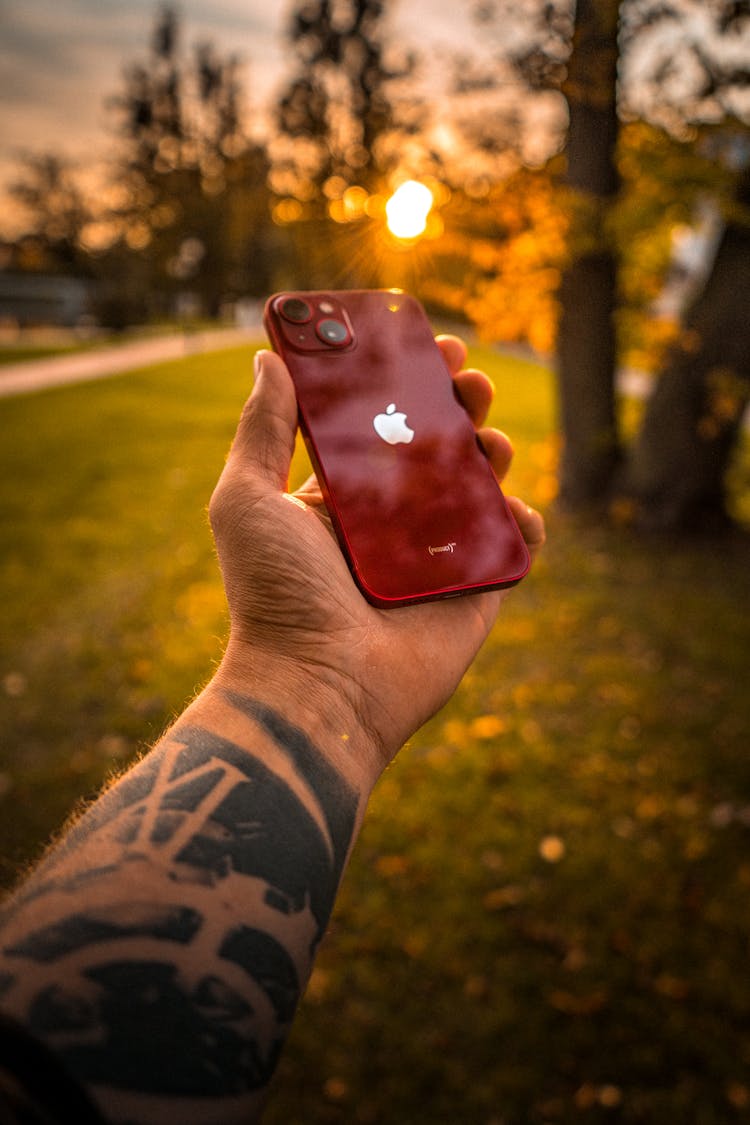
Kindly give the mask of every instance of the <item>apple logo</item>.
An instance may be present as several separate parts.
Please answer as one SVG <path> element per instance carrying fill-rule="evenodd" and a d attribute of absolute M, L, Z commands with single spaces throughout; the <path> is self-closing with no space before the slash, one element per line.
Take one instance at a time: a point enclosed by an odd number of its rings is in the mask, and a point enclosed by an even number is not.
<path fill-rule="evenodd" d="M 386 411 L 375 416 L 373 423 L 374 428 L 379 437 L 389 444 L 410 443 L 414 436 L 415 431 L 406 424 L 406 413 L 396 411 L 396 403 L 392 403 L 387 406 Z"/>

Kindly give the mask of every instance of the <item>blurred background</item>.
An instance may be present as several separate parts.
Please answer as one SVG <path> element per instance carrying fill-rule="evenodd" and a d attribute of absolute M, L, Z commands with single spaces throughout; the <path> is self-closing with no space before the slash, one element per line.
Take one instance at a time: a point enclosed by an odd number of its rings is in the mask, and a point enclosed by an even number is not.
<path fill-rule="evenodd" d="M 547 513 L 551 542 L 535 573 L 517 592 L 454 702 L 417 736 L 381 784 L 269 1110 L 268 1121 L 532 1123 L 574 1121 L 723 1123 L 750 1119 L 750 914 L 750 708 L 748 391 L 750 384 L 750 4 L 745 0 L 305 0 L 275 5 L 239 0 L 160 7 L 148 3 L 33 0 L 0 7 L 0 519 L 3 622 L 0 628 L 0 778 L 2 881 L 8 885 L 73 804 L 157 735 L 218 659 L 227 622 L 204 511 L 248 387 L 264 297 L 283 288 L 404 287 L 422 298 L 437 328 L 460 331 L 498 387 L 492 420 L 510 433 L 518 450 L 510 485 Z M 177 338 L 169 363 L 136 357 L 131 373 L 93 384 L 77 382 L 76 362 L 107 372 L 113 348 Z M 65 358 L 73 385 L 11 395 L 24 370 Z"/>

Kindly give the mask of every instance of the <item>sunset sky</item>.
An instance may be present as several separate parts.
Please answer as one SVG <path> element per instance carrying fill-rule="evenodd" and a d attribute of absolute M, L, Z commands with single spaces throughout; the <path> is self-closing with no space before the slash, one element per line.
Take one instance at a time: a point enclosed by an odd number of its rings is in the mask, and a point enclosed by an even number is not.
<path fill-rule="evenodd" d="M 13 233 L 14 206 L 4 195 L 4 187 L 13 176 L 19 152 L 55 152 L 80 160 L 90 169 L 113 152 L 113 119 L 106 107 L 107 99 L 121 92 L 124 66 L 147 56 L 159 0 L 0 0 L 0 233 Z M 243 86 L 251 118 L 258 120 L 273 103 L 290 60 L 283 33 L 298 0 L 173 0 L 181 14 L 184 46 L 208 39 L 222 52 L 236 54 L 243 64 Z M 493 51 L 493 37 L 472 23 L 473 0 L 390 0 L 387 27 L 391 42 L 401 42 L 420 53 L 422 80 L 433 95 L 443 86 L 456 51 L 464 50 L 476 58 Z M 638 51 L 629 53 L 624 72 L 632 107 L 637 111 L 641 74 L 659 65 L 659 56 L 674 54 L 676 41 L 695 41 L 708 55 L 719 48 L 704 0 L 679 0 L 680 22 L 665 20 L 638 37 Z M 559 107 L 553 100 L 525 99 L 514 109 L 523 114 L 528 160 L 543 159 L 549 127 L 554 129 Z M 679 107 L 694 80 L 690 58 L 680 55 L 685 60 L 663 80 L 660 96 Z M 727 64 L 746 64 L 750 27 L 744 35 L 731 37 L 720 47 Z M 534 31 L 521 21 L 505 20 L 496 29 L 506 44 Z M 731 103 L 734 110 L 750 120 L 750 90 L 737 86 Z M 437 127 L 448 128 L 452 102 L 435 103 Z M 504 96 L 517 99 L 517 92 L 507 88 Z"/>
<path fill-rule="evenodd" d="M 120 91 L 123 65 L 145 55 L 158 4 L 151 0 L 0 0 L 0 184 L 6 180 L 17 150 L 53 150 L 88 159 L 105 154 L 112 134 L 104 99 Z M 245 64 L 244 85 L 252 108 L 267 104 L 284 71 L 284 31 L 294 0 L 182 0 L 179 7 L 186 43 L 208 38 L 225 51 L 237 53 Z M 469 34 L 469 2 L 458 0 L 394 0 L 391 26 L 435 60 L 442 46 L 452 48 Z"/>

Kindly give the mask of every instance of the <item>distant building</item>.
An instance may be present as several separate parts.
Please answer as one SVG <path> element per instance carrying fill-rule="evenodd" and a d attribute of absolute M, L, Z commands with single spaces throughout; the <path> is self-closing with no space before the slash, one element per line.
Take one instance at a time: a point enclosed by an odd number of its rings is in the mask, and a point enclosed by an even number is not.
<path fill-rule="evenodd" d="M 0 323 L 9 322 L 22 327 L 45 325 L 75 327 L 88 314 L 92 289 L 91 283 L 79 278 L 49 274 L 12 272 L 0 272 Z"/>

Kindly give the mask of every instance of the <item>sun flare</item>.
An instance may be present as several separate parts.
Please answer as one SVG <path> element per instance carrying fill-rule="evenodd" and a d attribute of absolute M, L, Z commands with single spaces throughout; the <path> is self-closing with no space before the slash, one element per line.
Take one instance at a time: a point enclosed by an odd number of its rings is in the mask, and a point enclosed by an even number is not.
<path fill-rule="evenodd" d="M 428 216 L 434 202 L 432 193 L 427 186 L 417 181 L 410 180 L 401 184 L 386 203 L 385 208 L 388 229 L 395 237 L 406 240 L 419 237 L 426 229 Z"/>

